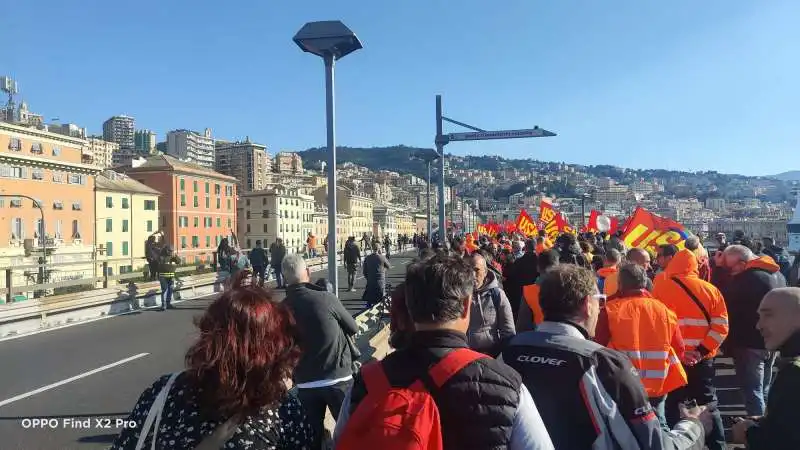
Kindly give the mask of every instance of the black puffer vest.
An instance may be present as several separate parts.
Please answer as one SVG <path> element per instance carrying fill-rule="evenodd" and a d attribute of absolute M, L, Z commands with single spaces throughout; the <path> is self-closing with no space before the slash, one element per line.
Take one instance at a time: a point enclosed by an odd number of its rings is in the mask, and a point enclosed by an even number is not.
<path fill-rule="evenodd" d="M 508 448 L 514 418 L 518 407 L 521 378 L 513 369 L 494 359 L 489 357 L 473 362 L 455 375 L 437 391 L 431 393 L 439 408 L 443 438 L 444 448 L 453 450 L 474 449 L 499 450 Z M 430 367 L 455 348 L 467 348 L 466 335 L 452 331 L 421 331 L 412 334 L 409 346 L 388 355 L 382 362 L 387 378 L 394 387 L 408 386 L 421 377 L 426 377 Z M 361 377 L 357 375 L 351 395 L 350 413 L 352 414 L 367 392 Z M 432 381 L 425 384 L 431 386 Z"/>

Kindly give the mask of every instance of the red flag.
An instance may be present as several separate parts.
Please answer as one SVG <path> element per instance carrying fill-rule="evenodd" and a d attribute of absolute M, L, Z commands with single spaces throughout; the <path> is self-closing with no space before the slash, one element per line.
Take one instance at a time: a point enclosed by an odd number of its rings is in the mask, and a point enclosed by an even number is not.
<path fill-rule="evenodd" d="M 529 237 L 533 237 L 537 236 L 538 232 L 538 227 L 530 216 L 525 209 L 522 209 L 517 219 L 516 227 L 520 232 Z"/>
<path fill-rule="evenodd" d="M 626 246 L 639 248 L 657 250 L 658 245 L 669 244 L 673 244 L 682 249 L 685 244 L 685 240 L 688 236 L 683 225 L 671 219 L 662 217 L 650 212 L 643 208 L 638 207 L 628 221 L 627 226 L 622 238 Z"/>

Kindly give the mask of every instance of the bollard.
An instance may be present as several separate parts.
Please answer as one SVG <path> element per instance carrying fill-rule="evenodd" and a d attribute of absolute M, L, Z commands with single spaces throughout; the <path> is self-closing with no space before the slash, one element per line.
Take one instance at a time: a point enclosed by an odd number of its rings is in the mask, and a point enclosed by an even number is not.
<path fill-rule="evenodd" d="M 12 269 L 8 267 L 5 271 L 5 281 L 7 291 L 6 296 L 6 303 L 9 304 L 12 302 L 13 295 L 12 292 Z"/>

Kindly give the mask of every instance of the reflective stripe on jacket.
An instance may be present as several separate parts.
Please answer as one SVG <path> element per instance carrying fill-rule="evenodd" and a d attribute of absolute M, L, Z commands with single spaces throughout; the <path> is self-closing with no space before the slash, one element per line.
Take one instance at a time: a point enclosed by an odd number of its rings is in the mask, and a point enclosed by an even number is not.
<path fill-rule="evenodd" d="M 678 328 L 677 315 L 656 299 L 642 296 L 616 298 L 606 304 L 610 336 L 610 340 L 607 346 L 626 355 L 638 371 L 642 383 L 649 397 L 659 397 L 687 384 L 687 377 L 676 352 L 672 347 L 671 343 Z"/>
<path fill-rule="evenodd" d="M 729 330 L 727 309 L 722 295 L 716 287 L 698 277 L 698 260 L 692 251 L 685 249 L 678 252 L 668 264 L 663 278 L 657 277 L 652 294 L 676 313 L 682 336 L 688 350 L 698 350 L 704 358 L 710 358 L 716 355 L 720 346 L 727 336 Z M 678 281 L 687 287 L 702 304 L 709 315 L 708 320 L 703 311 L 681 286 Z"/>

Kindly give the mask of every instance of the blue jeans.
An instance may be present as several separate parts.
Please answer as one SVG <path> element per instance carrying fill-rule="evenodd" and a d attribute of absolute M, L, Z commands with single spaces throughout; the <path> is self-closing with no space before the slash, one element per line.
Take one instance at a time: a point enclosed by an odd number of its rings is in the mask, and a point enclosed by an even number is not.
<path fill-rule="evenodd" d="M 159 281 L 160 281 L 161 292 L 162 310 L 164 310 L 171 305 L 172 298 L 173 294 L 174 282 L 174 278 L 160 277 Z"/>
<path fill-rule="evenodd" d="M 273 265 L 272 267 L 275 274 L 276 280 L 276 288 L 280 288 L 284 287 L 284 282 L 281 267 L 280 265 Z"/>
<path fill-rule="evenodd" d="M 744 401 L 747 414 L 751 416 L 763 416 L 765 412 L 768 393 L 772 378 L 772 368 L 775 360 L 776 354 L 763 349 L 737 348 L 731 348 L 731 355 L 734 360 L 735 370 L 739 388 Z"/>

